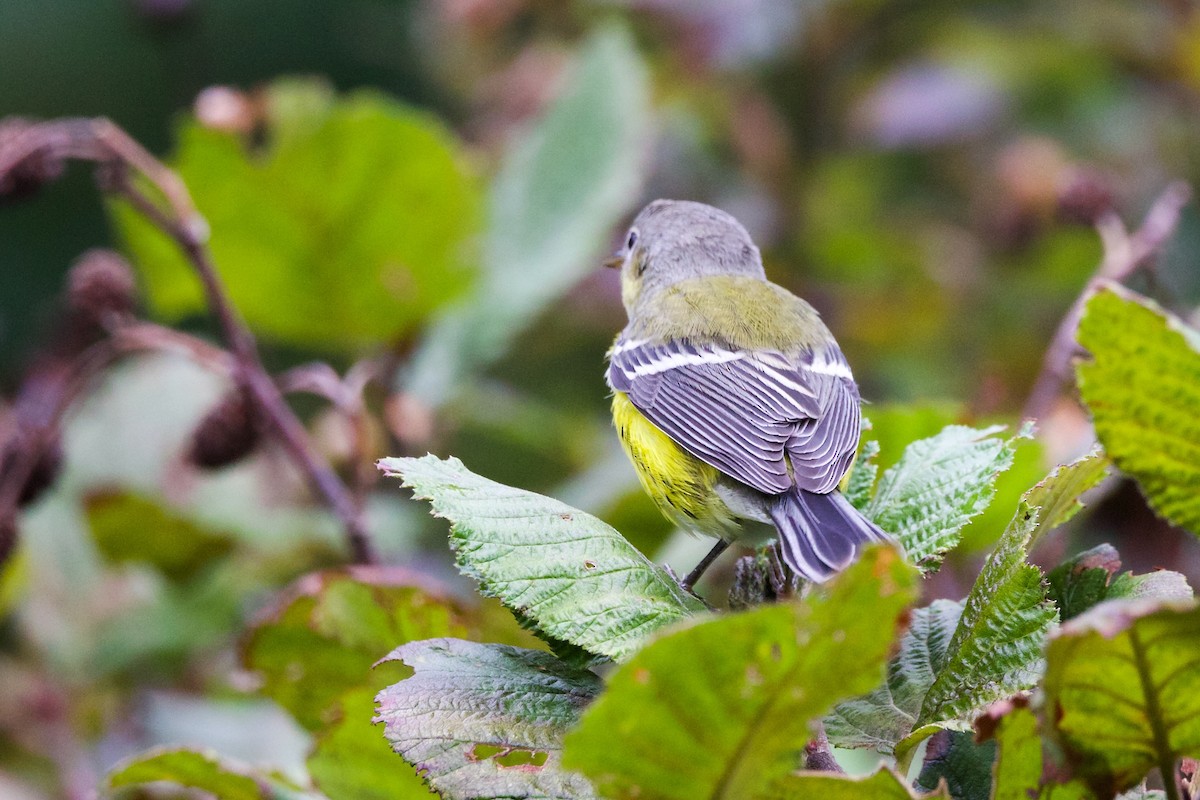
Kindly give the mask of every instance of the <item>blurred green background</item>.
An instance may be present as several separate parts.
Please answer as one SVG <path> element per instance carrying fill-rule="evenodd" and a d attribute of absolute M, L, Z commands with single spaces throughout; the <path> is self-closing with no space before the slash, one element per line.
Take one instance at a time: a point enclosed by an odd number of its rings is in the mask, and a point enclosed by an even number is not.
<path fill-rule="evenodd" d="M 585 0 L 272 0 L 5 0 L 0 3 L 0 117 L 107 116 L 180 170 L 213 228 L 213 251 L 232 296 L 259 337 L 272 369 L 325 358 L 341 372 L 365 357 L 388 364 L 385 379 L 368 393 L 372 457 L 426 452 L 460 456 L 478 474 L 556 496 L 605 517 L 651 554 L 686 569 L 706 546 L 672 534 L 638 489 L 609 428 L 602 354 L 624 320 L 615 275 L 598 267 L 638 207 L 659 196 L 709 201 L 741 218 L 762 248 L 770 277 L 809 299 L 823 313 L 854 367 L 888 465 L 907 442 L 953 421 L 1017 421 L 1052 331 L 1102 257 L 1091 220 L 1110 203 L 1132 227 L 1171 179 L 1200 180 L 1200 9 L 1178 0 L 981 2 Z M 179 459 L 191 428 L 227 387 L 223 379 L 178 358 L 130 359 L 72 411 L 66 433 L 66 471 L 56 490 L 24 515 L 22 549 L 0 581 L 0 795 L 71 796 L 71 770 L 86 776 L 146 744 L 197 739 L 253 759 L 261 741 L 223 741 L 246 704 L 217 702 L 242 690 L 232 655 L 237 632 L 275 589 L 306 570 L 344 560 L 337 528 L 274 449 L 211 476 Z M 209 336 L 195 280 L 174 251 L 122 206 L 105 206 L 85 165 L 72 165 L 65 179 L 0 207 L 0 389 L 10 398 L 59 320 L 61 288 L 70 262 L 90 246 L 118 245 L 136 262 L 148 316 Z M 929 594 L 963 595 L 980 551 L 999 533 L 1021 491 L 1057 462 L 1090 446 L 1086 416 L 1067 395 L 1004 481 L 995 507 L 971 527 L 969 548 L 927 587 Z M 1194 542 L 1155 520 L 1129 485 L 1115 485 L 1060 552 L 1112 540 L 1133 567 L 1173 566 L 1195 579 L 1200 569 Z M 453 580 L 442 527 L 390 485 L 370 491 L 371 521 L 388 560 Z M 1200 303 L 1200 220 L 1191 206 L 1154 273 L 1134 285 L 1186 316 Z M 297 404 L 322 451 L 347 474 L 355 471 L 345 420 L 307 398 Z M 260 708 L 256 724 L 282 726 L 270 758 L 303 752 L 304 736 Z M 117 533 L 193 544 L 129 553 Z M 61 722 L 82 754 L 57 747 Z"/>

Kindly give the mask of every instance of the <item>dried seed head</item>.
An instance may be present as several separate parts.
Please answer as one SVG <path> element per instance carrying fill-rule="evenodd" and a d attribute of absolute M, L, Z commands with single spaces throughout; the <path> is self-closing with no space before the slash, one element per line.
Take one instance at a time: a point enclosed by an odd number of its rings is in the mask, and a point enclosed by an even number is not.
<path fill-rule="evenodd" d="M 17 500 L 18 507 L 24 507 L 32 503 L 57 481 L 62 465 L 62 448 L 61 441 L 56 435 L 40 447 L 29 474 L 21 488 Z M 20 432 L 8 440 L 0 453 L 0 474 L 6 474 L 19 462 L 30 456 L 29 449 L 34 446 L 34 441 L 28 436 Z"/>
<path fill-rule="evenodd" d="M 90 321 L 99 322 L 111 315 L 121 315 L 130 313 L 135 309 L 137 294 L 137 284 L 131 268 L 122 256 L 112 250 L 102 249 L 92 249 L 81 255 L 70 269 L 67 280 L 67 293 L 68 303 L 71 308 Z"/>
<path fill-rule="evenodd" d="M 63 455 L 61 440 L 57 436 L 43 446 L 24 485 L 18 498 L 18 507 L 24 507 L 34 502 L 55 484 L 62 471 Z"/>
<path fill-rule="evenodd" d="M 217 469 L 238 462 L 254 450 L 261 436 L 261 426 L 256 407 L 246 391 L 237 387 L 227 394 L 198 424 L 192 435 L 186 458 L 193 464 L 204 469 Z"/>

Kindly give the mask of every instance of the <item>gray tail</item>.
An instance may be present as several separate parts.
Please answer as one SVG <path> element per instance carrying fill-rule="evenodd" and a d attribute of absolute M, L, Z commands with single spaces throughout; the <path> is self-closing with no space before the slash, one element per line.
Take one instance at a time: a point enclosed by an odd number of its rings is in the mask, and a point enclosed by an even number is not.
<path fill-rule="evenodd" d="M 862 548 L 869 543 L 879 541 L 892 541 L 891 537 L 866 518 L 837 491 L 820 495 L 794 487 L 787 492 L 772 498 L 766 509 L 778 531 L 780 551 L 785 563 L 799 575 L 811 581 L 822 582 L 851 564 Z"/>

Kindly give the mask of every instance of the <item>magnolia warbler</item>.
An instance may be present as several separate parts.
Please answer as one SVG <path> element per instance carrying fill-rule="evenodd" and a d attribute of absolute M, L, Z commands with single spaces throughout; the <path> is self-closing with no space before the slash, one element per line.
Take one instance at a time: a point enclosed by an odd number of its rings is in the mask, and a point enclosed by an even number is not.
<path fill-rule="evenodd" d="M 856 453 L 861 423 L 860 396 L 847 361 L 819 314 L 806 302 L 766 279 L 760 254 L 744 227 L 728 213 L 697 202 L 658 200 L 645 207 L 635 219 L 619 252 L 606 265 L 621 269 L 622 298 L 630 320 L 608 353 L 607 382 L 613 391 L 612 412 L 620 438 L 644 488 L 668 519 L 688 530 L 719 538 L 719 544 L 683 582 L 689 587 L 742 530 L 741 519 L 774 525 L 783 562 L 800 576 L 819 583 L 850 564 L 865 544 L 891 538 L 857 511 L 837 490 Z"/>

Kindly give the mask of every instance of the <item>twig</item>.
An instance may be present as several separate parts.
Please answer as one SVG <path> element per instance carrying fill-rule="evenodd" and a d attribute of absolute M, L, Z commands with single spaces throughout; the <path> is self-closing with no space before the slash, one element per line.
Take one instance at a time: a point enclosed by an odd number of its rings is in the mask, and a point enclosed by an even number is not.
<path fill-rule="evenodd" d="M 1100 216 L 1095 225 L 1103 245 L 1103 256 L 1101 262 L 1061 322 L 1045 354 L 1042 367 L 1023 410 L 1023 417 L 1037 419 L 1043 417 L 1050 409 L 1068 375 L 1072 359 L 1078 351 L 1075 335 L 1087 299 L 1099 283 L 1105 280 L 1123 282 L 1149 264 L 1175 232 L 1183 208 L 1190 201 L 1192 193 L 1189 184 L 1180 181 L 1170 184 L 1155 201 L 1138 229 L 1130 234 L 1120 217 L 1111 210 Z"/>
<path fill-rule="evenodd" d="M 837 762 L 832 753 L 831 747 L 822 724 L 817 723 L 817 731 L 813 738 L 805 745 L 805 769 L 815 771 L 831 772 L 844 774 L 844 770 Z"/>
<path fill-rule="evenodd" d="M 122 353 L 150 351 L 185 355 L 193 362 L 219 374 L 231 375 L 235 368 L 235 361 L 228 352 L 190 334 L 154 323 L 141 321 L 129 321 L 109 328 L 110 340 L 115 348 Z"/>
<path fill-rule="evenodd" d="M 364 400 L 364 394 L 368 385 L 382 375 L 385 365 L 382 360 L 368 359 L 354 363 L 343 379 L 325 362 L 316 362 L 295 367 L 278 376 L 277 384 L 284 393 L 303 392 L 313 394 L 328 400 L 350 425 L 351 431 L 350 453 L 351 475 L 351 487 L 359 504 L 365 502 L 367 492 L 378 476 L 369 457 L 372 435 L 372 431 Z"/>
<path fill-rule="evenodd" d="M 119 128 L 106 119 L 68 119 L 26 125 L 0 149 L 0 181 L 27 160 L 39 158 L 56 159 L 76 158 L 98 162 L 105 168 L 106 187 L 126 200 L 178 245 L 203 284 L 207 302 L 233 355 L 233 378 L 246 388 L 283 446 L 341 522 L 355 562 L 373 563 L 375 555 L 358 501 L 327 464 L 314 453 L 303 426 L 264 367 L 255 340 L 227 297 L 207 247 L 208 225 L 196 209 L 182 180 Z M 148 196 L 131 178 L 130 169 L 147 181 L 161 196 L 162 203 Z"/>

